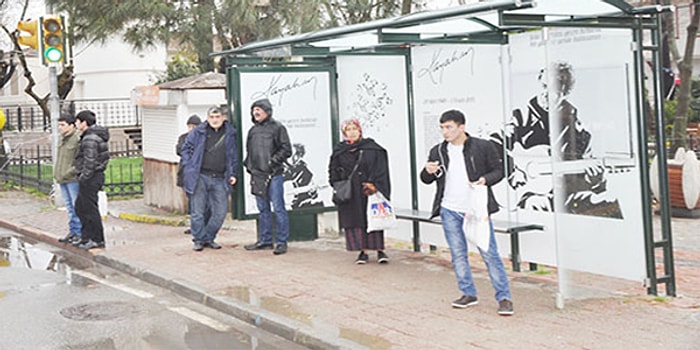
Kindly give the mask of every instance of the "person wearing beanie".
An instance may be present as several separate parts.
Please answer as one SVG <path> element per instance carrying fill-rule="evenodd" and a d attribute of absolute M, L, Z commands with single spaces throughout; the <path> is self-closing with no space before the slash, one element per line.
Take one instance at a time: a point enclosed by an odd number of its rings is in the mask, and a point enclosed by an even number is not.
<path fill-rule="evenodd" d="M 177 187 L 183 187 L 182 155 L 182 148 L 187 137 L 192 129 L 201 124 L 201 118 L 196 114 L 192 114 L 188 119 L 186 123 L 187 131 L 179 136 L 177 141 L 175 150 L 178 157 L 180 157 L 180 163 L 179 161 L 176 183 Z M 188 209 L 187 211 L 190 215 L 191 207 L 191 199 L 189 195 L 187 197 L 188 205 Z M 191 234 L 191 229 L 189 228 L 184 231 L 185 234 Z"/>
<path fill-rule="evenodd" d="M 251 189 L 256 201 L 259 212 L 258 242 L 244 246 L 246 250 L 259 250 L 274 249 L 273 253 L 277 255 L 287 253 L 287 241 L 289 234 L 289 221 L 284 199 L 283 174 L 285 161 L 292 155 L 291 143 L 286 129 L 284 125 L 272 118 L 273 111 L 271 102 L 267 99 L 262 99 L 254 102 L 251 106 L 251 114 L 253 125 L 248 132 L 246 146 L 247 154 L 243 164 L 251 175 Z M 274 209 L 276 221 L 276 246 L 273 246 L 272 221 L 272 209 Z"/>
<path fill-rule="evenodd" d="M 224 221 L 228 210 L 229 196 L 233 186 L 237 183 L 238 157 L 236 135 L 236 130 L 227 119 L 222 110 L 216 106 L 212 106 L 207 112 L 207 120 L 191 130 L 185 141 L 181 151 L 183 174 L 183 188 L 191 200 L 191 231 L 194 251 L 200 252 L 206 247 L 213 249 L 223 248 L 214 241 Z"/>
<path fill-rule="evenodd" d="M 83 110 L 76 115 L 76 127 L 82 132 L 78 150 L 75 161 L 75 165 L 79 187 L 78 194 L 75 205 L 75 210 L 82 224 L 81 240 L 73 243 L 82 249 L 105 248 L 105 243 L 103 226 L 98 204 L 98 193 L 103 187 L 105 180 L 105 173 L 110 157 L 108 147 L 109 131 L 102 126 L 96 124 L 96 118 L 94 112 L 87 110 Z"/>
<path fill-rule="evenodd" d="M 58 122 L 58 129 L 61 137 L 58 143 L 56 161 L 54 168 L 54 178 L 59 187 L 62 199 L 65 205 L 69 220 L 69 233 L 58 241 L 62 243 L 72 243 L 76 241 L 80 241 L 82 226 L 80 220 L 75 211 L 75 203 L 78 195 L 79 187 L 76 174 L 75 161 L 79 145 L 80 137 L 80 133 L 76 130 L 75 125 L 76 118 L 72 115 L 68 114 L 64 114 L 59 117 Z"/>

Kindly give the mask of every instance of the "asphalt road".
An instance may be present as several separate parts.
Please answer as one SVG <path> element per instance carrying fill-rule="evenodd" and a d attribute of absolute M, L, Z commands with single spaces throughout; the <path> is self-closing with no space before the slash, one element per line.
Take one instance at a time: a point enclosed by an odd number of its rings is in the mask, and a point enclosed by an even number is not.
<path fill-rule="evenodd" d="M 298 345 L 231 317 L 185 299 L 165 290 L 101 266 L 51 246 L 34 242 L 12 232 L 0 228 L 0 340 L 0 349 L 259 349 L 304 349 Z"/>

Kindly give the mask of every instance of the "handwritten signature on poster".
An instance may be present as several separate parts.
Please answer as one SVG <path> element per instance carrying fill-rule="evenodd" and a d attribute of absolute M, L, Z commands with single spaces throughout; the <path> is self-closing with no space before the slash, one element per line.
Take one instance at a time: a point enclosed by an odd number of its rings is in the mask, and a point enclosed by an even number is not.
<path fill-rule="evenodd" d="M 475 52 L 474 48 L 470 47 L 462 50 L 454 50 L 446 57 L 442 57 L 443 50 L 439 49 L 433 52 L 431 60 L 427 67 L 421 68 L 418 69 L 417 74 L 418 78 L 428 76 L 434 85 L 438 85 L 442 83 L 443 76 L 445 69 L 454 64 L 465 59 L 470 59 L 470 74 L 474 75 L 474 60 Z"/>
<path fill-rule="evenodd" d="M 257 100 L 262 98 L 277 99 L 276 106 L 282 106 L 284 95 L 298 89 L 310 86 L 312 87 L 312 99 L 316 101 L 316 91 L 318 82 L 316 76 L 300 77 L 296 77 L 290 82 L 282 82 L 283 74 L 278 74 L 270 79 L 269 83 L 265 90 L 257 91 L 250 95 L 252 100 Z"/>

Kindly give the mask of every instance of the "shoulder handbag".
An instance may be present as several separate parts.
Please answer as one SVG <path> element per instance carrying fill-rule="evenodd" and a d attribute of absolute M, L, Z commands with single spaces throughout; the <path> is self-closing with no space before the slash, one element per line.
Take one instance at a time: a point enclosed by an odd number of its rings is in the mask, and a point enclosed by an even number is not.
<path fill-rule="evenodd" d="M 332 201 L 337 205 L 349 202 L 352 197 L 352 177 L 356 171 L 358 167 L 362 157 L 362 150 L 359 150 L 360 154 L 356 163 L 353 169 L 347 179 L 341 180 L 336 181 L 331 184 L 333 188 L 333 194 Z"/>

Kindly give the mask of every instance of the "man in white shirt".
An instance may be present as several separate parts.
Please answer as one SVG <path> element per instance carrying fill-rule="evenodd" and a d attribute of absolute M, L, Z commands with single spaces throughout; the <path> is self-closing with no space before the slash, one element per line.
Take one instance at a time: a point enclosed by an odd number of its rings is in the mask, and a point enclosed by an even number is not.
<path fill-rule="evenodd" d="M 420 175 L 421 181 L 427 184 L 435 182 L 437 186 L 433 207 L 432 217 L 440 215 L 445 236 L 451 251 L 452 262 L 462 296 L 450 304 L 456 308 L 465 308 L 478 304 L 477 294 L 468 260 L 468 247 L 463 225 L 466 209 L 469 204 L 470 186 L 479 185 L 486 185 L 488 189 L 488 214 L 499 211 L 491 187 L 503 179 L 504 175 L 502 163 L 494 145 L 488 141 L 468 135 L 465 131 L 465 117 L 460 111 L 450 110 L 443 113 L 440 119 L 440 127 L 444 141 L 430 149 L 428 160 Z M 486 264 L 492 284 L 495 289 L 499 315 L 508 316 L 514 314 L 508 280 L 503 263 L 500 257 L 494 235 L 493 224 L 489 221 L 490 230 L 489 247 L 487 251 L 478 248 L 480 253 Z"/>

